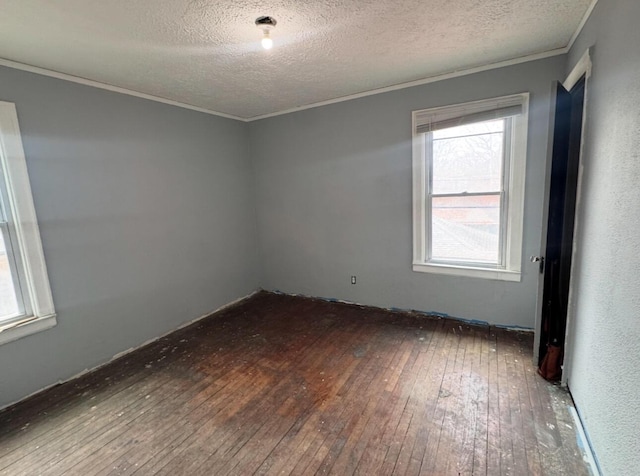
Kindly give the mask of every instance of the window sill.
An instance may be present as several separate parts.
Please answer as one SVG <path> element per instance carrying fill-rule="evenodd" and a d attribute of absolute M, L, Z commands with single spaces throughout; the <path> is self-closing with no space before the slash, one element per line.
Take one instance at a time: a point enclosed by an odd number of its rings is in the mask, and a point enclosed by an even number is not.
<path fill-rule="evenodd" d="M 486 268 L 478 268 L 441 264 L 413 263 L 413 271 L 420 272 L 457 276 L 480 278 L 494 280 L 517 282 L 521 282 L 521 273 L 517 271 Z"/>
<path fill-rule="evenodd" d="M 49 315 L 36 318 L 17 325 L 0 330 L 0 345 L 52 328 L 57 324 L 56 314 Z M 2 329 L 1 324 L 0 329 Z"/>

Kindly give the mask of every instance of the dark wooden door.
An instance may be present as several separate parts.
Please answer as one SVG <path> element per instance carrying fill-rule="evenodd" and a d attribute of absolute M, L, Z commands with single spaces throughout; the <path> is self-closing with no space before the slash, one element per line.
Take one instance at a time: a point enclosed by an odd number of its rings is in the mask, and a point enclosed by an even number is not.
<path fill-rule="evenodd" d="M 541 258 L 540 270 L 544 275 L 543 295 L 540 336 L 539 363 L 544 359 L 549 345 L 563 348 L 565 339 L 575 216 L 582 129 L 585 83 L 584 77 L 568 92 L 559 82 L 556 86 L 556 107 L 549 198 L 549 204 L 545 255 Z"/>

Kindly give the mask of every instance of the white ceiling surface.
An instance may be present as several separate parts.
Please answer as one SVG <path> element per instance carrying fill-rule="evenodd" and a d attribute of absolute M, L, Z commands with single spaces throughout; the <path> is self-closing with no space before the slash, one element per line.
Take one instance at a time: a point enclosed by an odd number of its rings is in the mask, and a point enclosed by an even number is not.
<path fill-rule="evenodd" d="M 582 20 L 592 0 L 334 0 L 312 1 L 278 0 L 267 2 L 244 0 L 0 0 L 0 58 L 75 76 L 243 118 L 250 118 L 411 81 L 566 47 Z M 259 15 L 272 15 L 279 23 L 272 33 L 274 48 L 267 52 L 260 47 L 261 32 L 253 24 Z"/>

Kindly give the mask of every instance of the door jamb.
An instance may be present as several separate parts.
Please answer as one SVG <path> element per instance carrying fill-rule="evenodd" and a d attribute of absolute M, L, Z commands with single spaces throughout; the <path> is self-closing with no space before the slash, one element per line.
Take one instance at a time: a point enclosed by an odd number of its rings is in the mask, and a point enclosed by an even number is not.
<path fill-rule="evenodd" d="M 569 374 L 572 361 L 566 358 L 570 353 L 573 344 L 572 325 L 576 318 L 576 281 L 575 277 L 577 252 L 580 238 L 578 231 L 580 227 L 580 216 L 582 209 L 582 186 L 584 167 L 584 155 L 587 121 L 589 81 L 592 71 L 592 64 L 590 54 L 590 48 L 588 48 L 563 83 L 564 88 L 570 91 L 581 78 L 585 76 L 585 83 L 580 150 L 579 155 L 575 213 L 570 276 L 565 337 L 563 369 L 561 383 L 562 387 L 567 387 L 569 383 Z"/>

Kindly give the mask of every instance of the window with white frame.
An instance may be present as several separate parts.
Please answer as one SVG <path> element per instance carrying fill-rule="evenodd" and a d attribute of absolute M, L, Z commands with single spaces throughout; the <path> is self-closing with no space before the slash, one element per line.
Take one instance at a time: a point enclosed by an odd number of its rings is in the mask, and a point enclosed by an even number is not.
<path fill-rule="evenodd" d="M 414 237 L 414 271 L 459 275 L 513 281 L 520 281 L 527 133 L 528 93 L 463 104 L 417 111 L 413 113 Z"/>
<path fill-rule="evenodd" d="M 13 103 L 0 102 L 0 344 L 52 327 L 56 324 L 56 318 L 32 195 L 15 107 Z"/>

